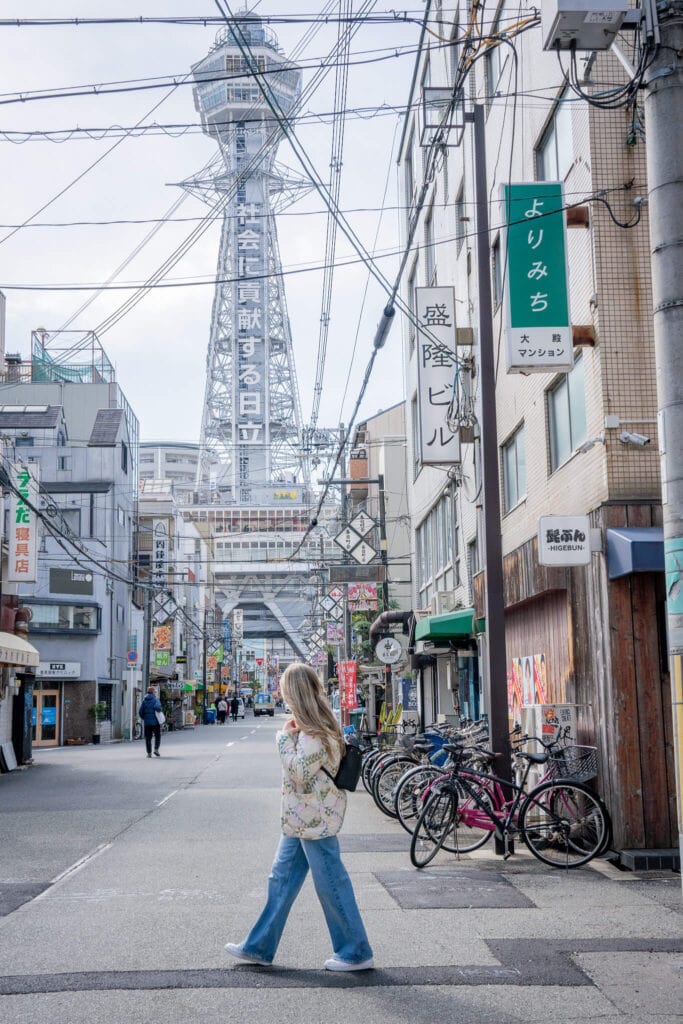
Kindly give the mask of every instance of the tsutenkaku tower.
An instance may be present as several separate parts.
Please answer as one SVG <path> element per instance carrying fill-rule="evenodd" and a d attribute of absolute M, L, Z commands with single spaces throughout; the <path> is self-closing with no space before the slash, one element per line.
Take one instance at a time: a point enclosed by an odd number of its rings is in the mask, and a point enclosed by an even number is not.
<path fill-rule="evenodd" d="M 183 183 L 185 188 L 224 212 L 207 360 L 206 388 L 201 431 L 200 492 L 230 503 L 259 504 L 266 502 L 274 484 L 292 482 L 305 483 L 300 440 L 301 415 L 274 213 L 277 197 L 289 197 L 299 184 L 275 167 L 274 157 L 283 133 L 254 76 L 262 72 L 273 100 L 286 116 L 293 111 L 301 91 L 301 72 L 288 63 L 270 29 L 257 19 L 237 15 L 232 28 L 221 29 L 209 54 L 193 67 L 195 105 L 200 114 L 204 132 L 218 143 L 221 158 L 213 164 L 214 170 Z"/>

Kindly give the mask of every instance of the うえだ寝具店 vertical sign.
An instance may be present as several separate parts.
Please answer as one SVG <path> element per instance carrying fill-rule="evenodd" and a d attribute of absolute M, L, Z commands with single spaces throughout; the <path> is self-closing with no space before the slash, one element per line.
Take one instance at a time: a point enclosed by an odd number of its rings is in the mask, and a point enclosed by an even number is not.
<path fill-rule="evenodd" d="M 503 187 L 506 233 L 506 359 L 508 372 L 550 372 L 571 370 L 573 363 L 572 327 L 570 323 L 566 247 L 565 218 L 561 183 L 535 183 L 507 184 Z"/>
<path fill-rule="evenodd" d="M 460 434 L 450 429 L 448 422 L 448 411 L 452 404 L 457 366 L 455 308 L 455 292 L 453 287 L 423 287 L 415 289 L 418 328 L 416 340 L 418 371 L 417 405 L 419 442 L 415 439 L 422 465 L 460 462 Z"/>
<path fill-rule="evenodd" d="M 35 464 L 29 467 L 19 462 L 11 464 L 10 477 L 12 488 L 9 513 L 7 581 L 12 582 L 37 582 L 37 517 L 34 511 L 38 504 L 38 469 Z"/>

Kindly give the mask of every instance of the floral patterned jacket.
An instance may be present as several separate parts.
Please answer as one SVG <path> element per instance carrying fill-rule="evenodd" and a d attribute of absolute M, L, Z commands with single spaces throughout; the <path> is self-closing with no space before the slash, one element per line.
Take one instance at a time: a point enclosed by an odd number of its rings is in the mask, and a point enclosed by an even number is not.
<path fill-rule="evenodd" d="M 328 757 L 321 740 L 300 732 L 279 731 L 276 740 L 283 770 L 281 813 L 282 834 L 312 840 L 334 836 L 341 830 L 346 807 L 346 793 L 337 789 L 332 780 L 321 768 L 328 770 L 332 775 L 336 774 L 341 756 L 341 748 L 334 760 Z"/>

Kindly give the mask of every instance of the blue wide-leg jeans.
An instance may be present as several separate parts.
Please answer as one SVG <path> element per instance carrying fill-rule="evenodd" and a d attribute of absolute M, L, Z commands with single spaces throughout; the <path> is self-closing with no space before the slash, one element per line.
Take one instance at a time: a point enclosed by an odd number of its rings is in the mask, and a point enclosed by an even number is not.
<path fill-rule="evenodd" d="M 339 840 L 336 836 L 313 840 L 308 840 L 282 835 L 268 881 L 267 902 L 258 919 L 241 945 L 242 950 L 269 962 L 273 960 L 291 908 L 302 886 L 309 869 L 323 910 L 335 954 L 344 961 L 356 963 L 371 959 L 372 953 L 358 908 L 350 878 L 340 858 Z"/>

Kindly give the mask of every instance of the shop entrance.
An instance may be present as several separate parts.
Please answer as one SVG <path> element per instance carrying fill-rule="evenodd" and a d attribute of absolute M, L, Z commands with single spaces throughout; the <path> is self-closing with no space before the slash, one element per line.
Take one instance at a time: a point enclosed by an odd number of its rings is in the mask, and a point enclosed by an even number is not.
<path fill-rule="evenodd" d="M 59 742 L 59 733 L 58 728 L 60 704 L 59 690 L 35 689 L 33 696 L 32 742 L 35 747 L 57 746 Z"/>

